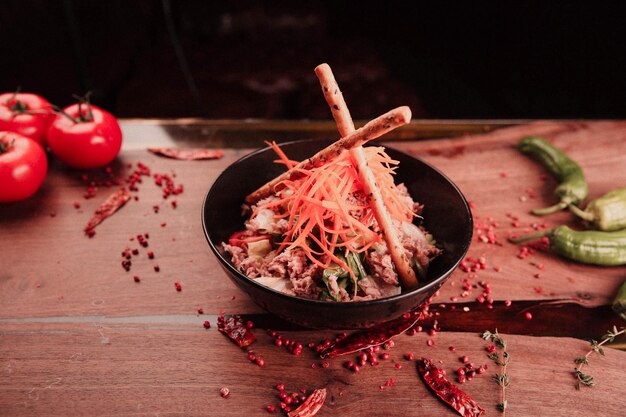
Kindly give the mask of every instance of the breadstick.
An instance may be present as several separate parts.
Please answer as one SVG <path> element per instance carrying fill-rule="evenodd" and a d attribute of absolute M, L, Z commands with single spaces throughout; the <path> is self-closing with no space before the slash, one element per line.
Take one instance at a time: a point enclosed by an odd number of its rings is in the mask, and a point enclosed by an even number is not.
<path fill-rule="evenodd" d="M 377 138 L 392 130 L 409 122 L 411 117 L 411 112 L 408 107 L 402 106 L 388 112 L 367 123 L 366 125 L 359 129 L 335 142 L 299 164 L 275 178 L 247 196 L 245 200 L 248 204 L 253 204 L 262 199 L 272 194 L 276 185 L 285 180 L 297 178 L 299 174 L 297 170 L 304 169 L 310 169 L 333 159 L 344 150 L 359 146 Z"/>
<path fill-rule="evenodd" d="M 385 205 L 380 189 L 377 184 L 373 173 L 369 167 L 363 147 L 359 145 L 349 150 L 351 156 L 356 165 L 357 170 L 364 186 L 364 190 L 368 196 L 375 217 L 380 228 L 403 287 L 409 289 L 417 287 L 418 281 L 407 257 L 406 252 L 397 234 L 390 215 Z M 315 72 L 320 81 L 325 98 L 331 110 L 340 134 L 345 137 L 354 132 L 354 125 L 347 106 L 330 67 L 326 64 L 322 64 L 315 68 Z"/>

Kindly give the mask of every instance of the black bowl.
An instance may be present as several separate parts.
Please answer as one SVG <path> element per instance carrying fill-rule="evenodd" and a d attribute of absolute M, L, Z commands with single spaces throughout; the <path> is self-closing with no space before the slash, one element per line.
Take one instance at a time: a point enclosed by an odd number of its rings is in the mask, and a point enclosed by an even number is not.
<path fill-rule="evenodd" d="M 217 179 L 206 195 L 203 205 L 202 219 L 205 235 L 210 246 L 223 268 L 234 283 L 248 294 L 262 308 L 286 320 L 306 327 L 336 329 L 352 329 L 369 327 L 395 318 L 421 304 L 437 291 L 463 258 L 471 242 L 473 227 L 472 215 L 465 198 L 456 186 L 443 174 L 425 162 L 388 147 L 386 152 L 399 163 L 396 180 L 405 184 L 414 200 L 424 204 L 423 218 L 426 229 L 432 233 L 443 252 L 430 265 L 427 277 L 418 288 L 395 296 L 370 301 L 341 303 L 311 300 L 288 295 L 274 290 L 253 281 L 237 270 L 230 262 L 229 257 L 221 248 L 221 244 L 234 232 L 243 229 L 244 220 L 241 216 L 241 207 L 245 196 L 284 171 L 284 167 L 271 162 L 277 158 L 271 149 L 263 148 L 241 158 L 226 169 Z M 291 159 L 304 160 L 332 142 L 326 140 L 286 142 L 280 146 Z"/>

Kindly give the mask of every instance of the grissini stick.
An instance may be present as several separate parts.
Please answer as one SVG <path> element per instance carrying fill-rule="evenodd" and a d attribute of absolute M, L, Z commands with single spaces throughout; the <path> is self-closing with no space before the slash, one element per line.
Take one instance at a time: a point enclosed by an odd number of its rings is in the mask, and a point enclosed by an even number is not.
<path fill-rule="evenodd" d="M 275 187 L 283 181 L 298 178 L 300 169 L 310 169 L 333 159 L 343 151 L 362 145 L 383 135 L 409 122 L 411 118 L 411 112 L 408 107 L 403 106 L 392 110 L 374 119 L 359 129 L 335 142 L 299 164 L 275 178 L 247 196 L 244 200 L 249 204 L 253 204 L 275 192 Z"/>
<path fill-rule="evenodd" d="M 373 212 L 382 233 L 402 285 L 406 289 L 416 288 L 418 284 L 417 278 L 398 235 L 386 206 L 372 170 L 368 166 L 365 152 L 363 146 L 359 145 L 349 149 L 350 155 L 355 164 Z M 320 82 L 324 96 L 330 108 L 340 134 L 344 138 L 355 132 L 353 122 L 347 106 L 329 65 L 322 64 L 315 68 L 315 72 Z"/>

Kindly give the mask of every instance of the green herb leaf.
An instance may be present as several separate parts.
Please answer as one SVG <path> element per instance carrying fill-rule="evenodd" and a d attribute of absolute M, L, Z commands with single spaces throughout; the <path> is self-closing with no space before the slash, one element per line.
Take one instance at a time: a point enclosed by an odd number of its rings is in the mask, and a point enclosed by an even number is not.
<path fill-rule="evenodd" d="M 591 387 L 595 386 L 595 382 L 592 376 L 584 373 L 580 370 L 579 369 L 575 369 L 575 374 L 580 384 Z"/>
<path fill-rule="evenodd" d="M 504 413 L 507 408 L 508 404 L 508 402 L 506 399 L 505 401 L 496 405 L 497 409 L 501 412 Z"/>

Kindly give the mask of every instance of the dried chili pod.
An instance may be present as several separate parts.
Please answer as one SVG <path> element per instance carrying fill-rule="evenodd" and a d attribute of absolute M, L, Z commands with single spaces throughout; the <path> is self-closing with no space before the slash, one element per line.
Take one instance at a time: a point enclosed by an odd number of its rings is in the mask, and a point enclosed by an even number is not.
<path fill-rule="evenodd" d="M 131 194 L 124 188 L 121 189 L 111 194 L 98 208 L 84 229 L 87 232 L 91 231 L 106 218 L 111 216 L 131 199 Z"/>
<path fill-rule="evenodd" d="M 218 330 L 227 336 L 240 347 L 245 347 L 250 345 L 256 340 L 250 328 L 248 328 L 241 318 L 237 316 L 218 316 L 217 323 Z"/>
<path fill-rule="evenodd" d="M 184 148 L 148 148 L 148 151 L 154 154 L 180 160 L 196 160 L 217 159 L 222 158 L 224 154 L 222 150 L 216 149 L 206 149 Z"/>
<path fill-rule="evenodd" d="M 320 352 L 321 359 L 330 358 L 355 352 L 372 347 L 381 345 L 388 341 L 393 337 L 403 333 L 417 323 L 422 317 L 422 311 L 418 313 L 413 313 L 365 330 L 353 333 L 342 339 L 332 344 Z"/>
<path fill-rule="evenodd" d="M 582 263 L 606 266 L 626 265 L 626 229 L 618 231 L 609 232 L 597 231 L 576 231 L 563 225 L 543 232 L 534 234 L 518 238 L 510 238 L 511 243 L 519 243 L 544 237 L 549 239 L 551 249 L 558 254 L 569 259 Z"/>
<path fill-rule="evenodd" d="M 473 417 L 482 415 L 485 411 L 481 406 L 466 393 L 457 387 L 445 378 L 445 371 L 436 367 L 429 359 L 422 358 L 417 361 L 417 368 L 421 377 L 430 390 L 433 392 L 442 400 L 464 417 Z"/>
<path fill-rule="evenodd" d="M 312 417 L 320 410 L 324 403 L 327 395 L 327 391 L 324 387 L 320 389 L 317 389 L 296 409 L 288 413 L 288 417 Z"/>
<path fill-rule="evenodd" d="M 557 211 L 565 209 L 571 205 L 577 205 L 585 199 L 588 195 L 588 186 L 585 180 L 581 167 L 564 153 L 540 137 L 536 136 L 529 136 L 520 140 L 517 145 L 518 149 L 523 153 L 531 156 L 540 161 L 560 182 L 554 192 L 559 201 L 556 205 L 541 209 L 531 210 L 534 215 L 544 215 L 553 213 Z"/>
<path fill-rule="evenodd" d="M 587 221 L 596 229 L 604 231 L 614 231 L 626 228 L 626 187 L 607 192 L 609 193 L 592 201 L 587 205 L 584 211 L 574 205 L 570 205 L 569 210 L 577 216 Z"/>
<path fill-rule="evenodd" d="M 623 320 L 626 320 L 626 279 L 619 290 L 613 303 L 612 307 L 615 312 L 620 315 Z"/>

